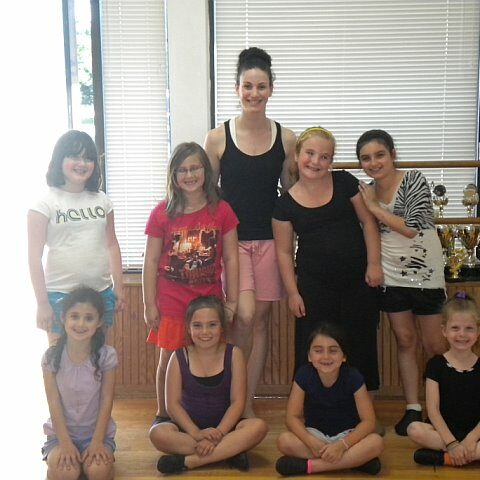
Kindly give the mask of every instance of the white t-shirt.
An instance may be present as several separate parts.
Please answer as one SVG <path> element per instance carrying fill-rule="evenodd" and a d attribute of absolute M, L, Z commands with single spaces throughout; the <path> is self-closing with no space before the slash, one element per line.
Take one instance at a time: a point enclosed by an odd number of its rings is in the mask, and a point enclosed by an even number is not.
<path fill-rule="evenodd" d="M 48 248 L 47 260 L 45 270 L 45 279 L 47 291 L 67 293 L 80 285 L 89 287 L 101 291 L 111 286 L 109 259 L 106 238 L 107 216 L 113 209 L 112 203 L 104 192 L 92 192 L 84 190 L 80 193 L 71 193 L 51 186 L 48 193 L 30 209 L 45 215 L 48 219 L 47 237 L 46 244 Z"/>

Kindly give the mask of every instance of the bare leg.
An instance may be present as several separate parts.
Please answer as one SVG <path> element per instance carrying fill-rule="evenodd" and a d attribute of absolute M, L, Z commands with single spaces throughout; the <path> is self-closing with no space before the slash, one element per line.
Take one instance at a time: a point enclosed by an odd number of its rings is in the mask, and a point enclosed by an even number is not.
<path fill-rule="evenodd" d="M 246 404 L 244 412 L 244 417 L 250 418 L 255 416 L 252 405 L 257 386 L 264 369 L 267 352 L 267 323 L 271 309 L 271 302 L 256 301 L 254 292 L 250 290 L 241 292 L 239 298 L 238 310 L 234 325 L 234 334 L 235 344 L 241 348 L 243 352 L 247 362 L 248 379 Z"/>
<path fill-rule="evenodd" d="M 167 416 L 165 401 L 165 386 L 166 370 L 171 354 L 172 356 L 173 351 L 161 347 L 160 352 L 159 362 L 157 367 L 156 378 L 157 409 L 156 415 L 161 416 Z"/>
<path fill-rule="evenodd" d="M 265 364 L 268 351 L 267 326 L 271 310 L 272 302 L 267 302 L 257 301 L 256 304 L 255 316 L 253 328 L 253 344 L 251 353 L 247 363 L 248 375 L 247 392 L 245 412 L 245 417 L 253 417 L 254 413 L 252 405 L 257 387 L 265 368 Z"/>
<path fill-rule="evenodd" d="M 374 433 L 368 435 L 359 442 L 348 449 L 339 461 L 334 463 L 327 462 L 321 459 L 312 459 L 313 472 L 319 472 L 354 468 L 364 464 L 374 458 L 379 456 L 383 450 L 384 446 L 382 438 L 378 435 Z"/>
<path fill-rule="evenodd" d="M 70 468 L 62 467 L 58 465 L 59 459 L 59 447 L 57 446 L 52 449 L 47 458 L 47 480 L 76 480 L 80 477 L 81 471 L 81 465 L 76 461 L 73 466 L 70 466 Z"/>
<path fill-rule="evenodd" d="M 442 315 L 438 314 L 436 315 L 432 315 L 418 316 L 419 323 L 421 331 L 422 341 L 423 347 L 427 357 L 430 358 L 437 354 L 443 354 L 447 349 L 447 344 L 442 332 L 441 326 L 443 319 Z"/>
<path fill-rule="evenodd" d="M 445 444 L 438 433 L 431 424 L 422 422 L 412 422 L 407 428 L 407 433 L 410 439 L 416 443 L 420 446 L 436 450 L 446 450 Z"/>
<path fill-rule="evenodd" d="M 359 442 L 348 449 L 339 461 L 335 463 L 330 463 L 318 458 L 312 458 L 312 453 L 292 432 L 285 432 L 280 435 L 277 443 L 279 450 L 285 455 L 312 460 L 313 472 L 329 471 L 336 470 L 353 468 L 362 465 L 380 455 L 383 450 L 384 446 L 382 438 L 378 435 L 374 433 L 368 435 Z"/>
<path fill-rule="evenodd" d="M 419 404 L 418 392 L 419 388 L 419 375 L 417 357 L 418 338 L 416 329 L 415 318 L 411 311 L 403 311 L 405 312 L 388 313 L 390 324 L 396 338 L 398 353 L 398 364 L 400 375 L 407 404 Z"/>
<path fill-rule="evenodd" d="M 157 426 L 150 431 L 150 439 L 153 445 L 159 450 L 165 453 L 172 454 L 190 455 L 195 453 L 196 442 L 189 434 L 180 432 L 176 425 L 169 423 L 165 423 Z"/>
<path fill-rule="evenodd" d="M 233 329 L 233 343 L 241 349 L 247 362 L 251 354 L 253 342 L 253 326 L 255 314 L 255 295 L 253 291 L 249 290 L 247 291 L 240 292 L 238 305 L 237 309 L 237 313 L 234 320 Z"/>
<path fill-rule="evenodd" d="M 102 463 L 98 464 L 94 461 L 89 466 L 84 463 L 83 466 L 83 470 L 88 479 L 89 480 L 112 480 L 114 477 L 114 467 L 113 463 L 108 464 Z"/>

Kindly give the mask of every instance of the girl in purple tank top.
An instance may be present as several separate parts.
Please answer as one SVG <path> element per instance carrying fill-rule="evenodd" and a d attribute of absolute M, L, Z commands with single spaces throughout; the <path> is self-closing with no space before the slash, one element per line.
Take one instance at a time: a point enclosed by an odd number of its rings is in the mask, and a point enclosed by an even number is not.
<path fill-rule="evenodd" d="M 193 300 L 189 305 L 186 312 L 186 325 L 192 344 L 176 350 L 169 361 L 166 377 L 166 405 L 169 418 L 162 418 L 150 428 L 150 439 L 155 447 L 166 454 L 161 456 L 156 467 L 163 473 L 174 473 L 225 460 L 230 467 L 247 470 L 249 466 L 246 451 L 254 447 L 263 440 L 267 432 L 267 425 L 263 420 L 256 418 L 242 419 L 246 396 L 246 367 L 242 352 L 239 348 L 225 342 L 224 336 L 225 318 L 224 306 L 216 296 L 204 296 Z"/>

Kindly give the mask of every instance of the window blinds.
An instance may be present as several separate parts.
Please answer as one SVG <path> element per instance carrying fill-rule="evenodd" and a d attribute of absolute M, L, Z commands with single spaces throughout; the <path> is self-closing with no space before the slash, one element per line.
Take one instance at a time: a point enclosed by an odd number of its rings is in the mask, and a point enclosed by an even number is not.
<path fill-rule="evenodd" d="M 336 161 L 355 161 L 355 143 L 360 134 L 369 129 L 381 128 L 390 132 L 395 139 L 399 160 L 471 160 L 476 158 L 478 122 L 478 73 L 480 4 L 477 0 L 451 1 L 431 0 L 369 1 L 357 0 L 315 1 L 267 0 L 216 0 L 214 4 L 215 42 L 216 122 L 220 123 L 240 112 L 234 90 L 236 61 L 240 50 L 250 46 L 259 46 L 271 54 L 276 80 L 273 95 L 269 101 L 267 115 L 298 133 L 309 126 L 321 125 L 331 130 L 337 138 Z M 465 216 L 466 211 L 461 202 L 463 186 L 476 180 L 476 169 L 425 169 L 428 180 L 446 185 L 450 200 L 445 216 Z M 352 174 L 364 179 L 360 169 Z"/>
<path fill-rule="evenodd" d="M 105 152 L 107 193 L 114 203 L 116 229 L 125 269 L 137 269 L 141 267 L 145 241 L 144 228 L 151 210 L 165 194 L 166 166 L 168 162 L 167 76 L 164 2 L 159 0 L 102 0 L 101 5 L 101 26 L 105 127 Z"/>

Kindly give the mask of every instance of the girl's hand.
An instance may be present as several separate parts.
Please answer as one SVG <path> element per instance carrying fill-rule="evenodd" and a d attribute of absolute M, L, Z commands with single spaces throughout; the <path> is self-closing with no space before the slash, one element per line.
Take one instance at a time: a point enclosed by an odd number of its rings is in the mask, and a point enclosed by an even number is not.
<path fill-rule="evenodd" d="M 360 180 L 358 188 L 361 194 L 364 202 L 367 208 L 371 211 L 380 205 L 379 204 L 373 185 L 368 185 L 364 182 Z"/>
<path fill-rule="evenodd" d="M 89 466 L 94 462 L 98 465 L 103 464 L 107 465 L 114 462 L 114 458 L 113 454 L 110 449 L 105 446 L 102 442 L 98 442 L 92 439 L 92 441 L 83 453 L 81 457 L 82 462 L 84 462 Z"/>
<path fill-rule="evenodd" d="M 152 306 L 145 306 L 144 313 L 144 319 L 146 324 L 149 329 L 154 329 L 154 330 L 158 329 L 160 318 L 159 312 L 156 306 L 154 305 L 150 305 Z"/>
<path fill-rule="evenodd" d="M 310 435 L 307 442 L 306 443 L 307 446 L 310 450 L 314 458 L 319 458 L 321 457 L 321 453 L 327 444 L 316 437 L 312 435 Z"/>
<path fill-rule="evenodd" d="M 325 445 L 321 452 L 320 458 L 325 461 L 332 463 L 337 463 L 341 459 L 344 454 L 346 450 L 345 446 L 342 441 L 337 441 L 337 442 Z"/>
<path fill-rule="evenodd" d="M 116 297 L 116 306 L 115 310 L 116 312 L 120 312 L 124 310 L 126 306 L 126 301 L 124 295 L 124 289 L 122 288 L 116 289 L 114 286 L 113 290 Z"/>
<path fill-rule="evenodd" d="M 209 440 L 205 438 L 204 438 L 197 443 L 195 447 L 195 451 L 200 457 L 209 455 L 213 452 L 215 448 L 215 444 Z"/>
<path fill-rule="evenodd" d="M 448 452 L 451 458 L 454 465 L 456 466 L 460 466 L 464 465 L 468 463 L 467 458 L 467 450 L 463 444 L 463 442 L 462 442 L 450 449 L 448 449 Z"/>
<path fill-rule="evenodd" d="M 219 430 L 216 428 L 211 427 L 200 430 L 195 436 L 195 440 L 200 441 L 204 439 L 206 439 L 216 445 L 221 441 L 223 437 L 223 433 Z"/>
<path fill-rule="evenodd" d="M 365 280 L 367 284 L 371 287 L 377 287 L 383 284 L 384 280 L 384 275 L 382 267 L 380 264 L 374 264 L 368 263 L 366 272 L 365 276 Z"/>
<path fill-rule="evenodd" d="M 227 301 L 224 306 L 225 316 L 226 321 L 227 325 L 232 325 L 234 320 L 235 312 L 236 314 L 237 305 L 236 303 Z"/>
<path fill-rule="evenodd" d="M 52 308 L 49 302 L 38 304 L 37 309 L 37 314 L 36 319 L 38 328 L 48 331 L 51 331 L 54 321 L 54 313 Z"/>
<path fill-rule="evenodd" d="M 69 442 L 70 443 L 59 443 L 59 453 L 58 468 L 63 469 L 70 470 L 79 468 L 79 465 L 82 461 L 80 453 L 73 443 Z"/>
<path fill-rule="evenodd" d="M 475 458 L 476 451 L 478 442 L 479 440 L 469 434 L 459 443 L 465 448 L 465 458 L 467 463 L 468 463 L 472 462 Z"/>
<path fill-rule="evenodd" d="M 306 313 L 305 308 L 305 306 L 302 298 L 299 293 L 294 293 L 296 294 L 289 295 L 288 298 L 288 305 L 290 310 L 295 317 L 304 317 Z"/>

